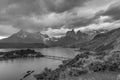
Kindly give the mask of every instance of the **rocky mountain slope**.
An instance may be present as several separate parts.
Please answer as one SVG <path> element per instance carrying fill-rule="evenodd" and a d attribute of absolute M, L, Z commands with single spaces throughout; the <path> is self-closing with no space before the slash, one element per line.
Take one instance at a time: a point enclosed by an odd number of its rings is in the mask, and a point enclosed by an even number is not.
<path fill-rule="evenodd" d="M 19 32 L 14 34 L 9 37 L 2 40 L 0 42 L 7 43 L 5 42 L 10 43 L 45 43 L 46 40 L 50 38 L 48 37 L 50 36 L 44 35 L 39 32 L 32 33 L 21 30 Z"/>
<path fill-rule="evenodd" d="M 46 42 L 49 38 L 49 36 L 47 35 L 42 34 L 39 32 L 32 33 L 21 30 L 20 31 L 14 34 L 7 38 L 0 40 L 0 48 L 36 48 L 47 47 Z"/>
<path fill-rule="evenodd" d="M 107 52 L 112 51 L 116 51 L 120 49 L 120 28 L 116 29 L 115 29 L 105 33 L 101 33 L 95 36 L 92 40 L 85 43 L 80 44 L 79 46 L 81 47 L 80 50 L 87 50 L 98 51 L 102 52 L 100 51 L 109 51 Z"/>
<path fill-rule="evenodd" d="M 49 41 L 49 45 L 55 46 L 59 46 L 70 47 L 70 45 L 80 42 L 78 43 L 81 43 L 89 40 L 89 38 L 88 34 L 84 33 L 83 33 L 80 31 L 76 32 L 73 30 L 70 31 L 66 32 L 65 36 L 59 38 L 54 41 L 50 40 L 52 41 Z"/>

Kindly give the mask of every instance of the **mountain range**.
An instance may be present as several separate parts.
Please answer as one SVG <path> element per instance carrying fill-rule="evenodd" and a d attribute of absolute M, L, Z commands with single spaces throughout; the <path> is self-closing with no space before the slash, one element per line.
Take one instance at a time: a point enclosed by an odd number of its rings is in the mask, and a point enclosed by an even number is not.
<path fill-rule="evenodd" d="M 50 38 L 48 37 L 50 36 L 42 34 L 39 32 L 31 33 L 26 31 L 20 30 L 19 32 L 14 34 L 9 37 L 2 40 L 0 42 L 5 43 L 45 43 L 46 40 Z"/>
<path fill-rule="evenodd" d="M 67 31 L 65 35 L 59 38 L 54 37 L 50 38 L 47 34 L 43 34 L 40 32 L 35 32 L 33 33 L 22 30 L 21 30 L 18 32 L 14 34 L 7 38 L 0 40 L 0 48 L 13 48 L 11 47 L 16 48 L 34 48 L 49 47 L 47 46 L 52 47 L 56 46 L 69 47 L 75 47 L 79 48 L 79 46 L 81 50 L 91 50 L 95 51 L 108 50 L 114 47 L 119 48 L 120 46 L 118 45 L 120 42 L 120 35 L 119 37 L 120 33 L 120 29 L 110 30 L 112 31 L 104 30 L 95 30 L 84 33 L 80 31 L 75 32 L 73 29 L 69 31 Z"/>
<path fill-rule="evenodd" d="M 57 38 L 54 42 L 53 40 L 49 41 L 49 43 L 48 44 L 52 46 L 59 46 L 66 47 L 70 47 L 70 45 L 77 43 L 81 43 L 89 40 L 89 35 L 80 31 L 75 32 L 73 29 L 70 31 L 66 32 L 65 36 L 63 36 L 59 38 Z"/>
<path fill-rule="evenodd" d="M 8 45 L 9 43 L 9 47 L 11 47 L 15 45 L 15 47 L 21 46 L 21 44 L 24 45 L 22 44 L 27 44 L 21 47 L 27 46 L 27 48 L 30 44 L 40 44 L 44 45 L 42 44 L 49 46 L 63 46 L 67 47 L 72 44 L 79 42 L 84 42 L 88 40 L 88 34 L 84 33 L 83 33 L 80 31 L 75 32 L 73 29 L 70 31 L 66 32 L 65 36 L 63 36 L 59 38 L 54 37 L 50 38 L 47 34 L 43 34 L 40 32 L 36 32 L 32 33 L 22 30 L 21 30 L 18 32 L 14 34 L 7 38 L 0 40 L 1 47 L 0 45 L 1 48 L 2 46 L 5 47 L 5 46 L 8 47 L 7 43 Z M 35 45 L 32 47 L 37 47 Z M 31 47 L 33 46 L 29 46 Z"/>

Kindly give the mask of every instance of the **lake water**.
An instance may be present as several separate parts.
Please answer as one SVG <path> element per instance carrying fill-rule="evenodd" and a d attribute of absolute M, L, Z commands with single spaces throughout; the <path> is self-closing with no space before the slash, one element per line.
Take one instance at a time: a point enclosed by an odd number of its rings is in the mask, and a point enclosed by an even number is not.
<path fill-rule="evenodd" d="M 55 60 L 44 58 L 33 58 L 35 59 L 31 58 L 33 59 L 18 59 L 6 61 L 0 61 L 0 80 L 20 80 L 20 78 L 21 78 L 25 75 L 26 71 L 31 70 L 35 70 L 35 73 L 23 80 L 35 80 L 32 75 L 37 74 L 43 71 L 45 67 L 47 67 L 53 69 L 57 68 L 59 64 L 60 66 L 61 62 L 62 61 L 56 60 Z M 79 53 L 77 52 L 75 52 L 74 49 L 66 48 L 45 48 L 43 49 L 34 49 L 38 52 L 41 52 L 42 54 L 56 56 L 63 57 L 67 57 L 72 58 L 77 54 Z M 0 49 L 0 51 L 10 51 L 15 49 Z"/>

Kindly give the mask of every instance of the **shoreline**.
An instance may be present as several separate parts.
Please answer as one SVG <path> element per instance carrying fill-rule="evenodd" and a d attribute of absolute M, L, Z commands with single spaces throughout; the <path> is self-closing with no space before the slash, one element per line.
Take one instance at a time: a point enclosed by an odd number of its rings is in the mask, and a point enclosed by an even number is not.
<path fill-rule="evenodd" d="M 34 75 L 34 76 L 36 79 L 37 80 L 69 80 L 70 77 L 70 80 L 75 80 L 71 78 L 79 78 L 84 75 L 84 76 L 91 75 L 92 77 L 92 75 L 95 76 L 93 75 L 94 73 L 96 78 L 100 78 L 96 76 L 100 76 L 98 75 L 103 76 L 104 76 L 105 79 L 108 80 L 115 80 L 110 78 L 113 78 L 111 77 L 108 78 L 110 79 L 106 79 L 107 77 L 111 75 L 112 76 L 111 73 L 119 73 L 116 76 L 120 73 L 120 69 L 119 65 L 120 63 L 119 58 L 117 61 L 116 58 L 117 60 L 117 55 L 120 55 L 120 54 L 106 54 L 102 53 L 104 54 L 94 53 L 89 52 L 86 52 L 79 54 L 75 56 L 72 60 L 65 61 L 64 60 L 62 65 L 58 65 L 60 66 L 54 70 L 53 70 L 46 68 L 45 67 L 44 71 L 39 74 Z M 107 76 L 105 76 L 101 74 L 99 73 L 103 73 Z M 106 72 L 109 73 L 111 74 L 106 74 Z M 100 80 L 98 79 L 93 79 L 96 80 Z M 116 77 L 114 76 L 113 76 L 114 78 Z M 107 60 L 106 58 L 107 56 Z M 104 59 L 101 59 L 102 58 Z M 110 61 L 111 60 L 113 61 Z"/>

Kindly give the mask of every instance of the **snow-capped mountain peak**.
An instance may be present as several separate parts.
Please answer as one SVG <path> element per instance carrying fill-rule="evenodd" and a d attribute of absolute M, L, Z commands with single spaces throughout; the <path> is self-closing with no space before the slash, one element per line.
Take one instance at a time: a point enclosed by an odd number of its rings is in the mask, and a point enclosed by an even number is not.
<path fill-rule="evenodd" d="M 46 34 L 42 34 L 41 32 L 35 32 L 33 33 L 22 30 L 20 30 L 20 31 L 14 34 L 7 38 L 2 40 L 4 42 L 11 42 L 15 43 L 13 42 L 24 43 L 46 43 L 46 40 L 50 39 L 48 38 L 50 37 Z"/>

